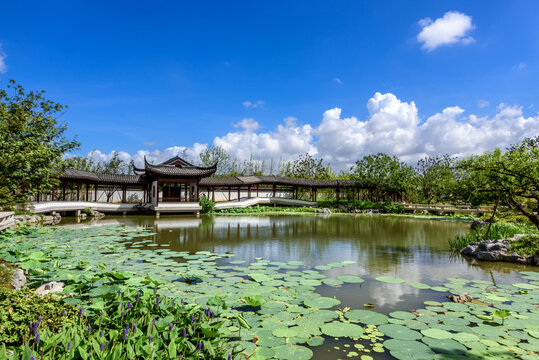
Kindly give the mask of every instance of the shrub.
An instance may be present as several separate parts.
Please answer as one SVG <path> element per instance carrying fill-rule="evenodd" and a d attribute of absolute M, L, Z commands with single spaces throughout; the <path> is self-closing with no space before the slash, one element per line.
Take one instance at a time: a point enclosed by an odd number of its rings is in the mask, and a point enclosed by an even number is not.
<path fill-rule="evenodd" d="M 516 252 L 521 255 L 526 255 L 528 256 L 535 255 L 536 250 L 539 250 L 539 235 L 528 235 L 512 242 L 511 243 L 510 250 Z"/>
<path fill-rule="evenodd" d="M 199 203 L 202 208 L 201 211 L 201 213 L 212 213 L 214 212 L 215 202 L 212 201 L 207 198 L 203 197 L 201 197 Z"/>
<path fill-rule="evenodd" d="M 492 224 L 489 234 L 488 239 L 505 239 L 514 237 L 517 234 L 537 234 L 539 232 L 535 227 L 519 224 L 500 222 Z M 452 250 L 459 251 L 472 242 L 479 242 L 485 240 L 485 235 L 488 228 L 488 225 L 483 227 L 475 229 L 464 235 L 457 235 L 452 239 L 449 240 L 449 245 Z"/>

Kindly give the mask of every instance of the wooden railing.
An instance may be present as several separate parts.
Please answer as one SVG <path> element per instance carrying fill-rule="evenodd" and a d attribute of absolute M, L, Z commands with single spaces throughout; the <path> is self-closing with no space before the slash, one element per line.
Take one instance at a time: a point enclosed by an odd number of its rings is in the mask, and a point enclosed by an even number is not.
<path fill-rule="evenodd" d="M 0 212 L 0 231 L 15 225 L 15 221 L 14 212 Z"/>

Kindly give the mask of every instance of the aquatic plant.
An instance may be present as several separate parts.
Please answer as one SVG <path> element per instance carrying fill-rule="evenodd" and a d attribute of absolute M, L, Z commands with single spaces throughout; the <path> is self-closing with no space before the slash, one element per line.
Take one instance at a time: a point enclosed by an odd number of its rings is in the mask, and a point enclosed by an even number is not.
<path fill-rule="evenodd" d="M 502 222 L 498 222 L 492 224 L 489 234 L 488 239 L 505 239 L 514 237 L 517 234 L 539 234 L 539 232 L 535 227 L 522 224 L 515 224 Z M 453 239 L 449 239 L 449 245 L 452 250 L 459 251 L 472 242 L 479 242 L 484 240 L 488 225 L 471 231 L 463 235 L 456 235 Z"/>

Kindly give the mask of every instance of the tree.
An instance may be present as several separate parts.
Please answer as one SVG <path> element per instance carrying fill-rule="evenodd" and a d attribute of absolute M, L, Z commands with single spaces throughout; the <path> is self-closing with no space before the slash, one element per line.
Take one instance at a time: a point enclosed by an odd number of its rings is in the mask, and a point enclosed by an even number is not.
<path fill-rule="evenodd" d="M 428 203 L 448 200 L 452 194 L 452 188 L 454 187 L 455 179 L 455 175 L 453 167 L 455 161 L 448 155 L 441 155 L 443 156 L 426 157 L 418 161 L 416 169 L 416 180 L 417 190 L 419 193 L 422 200 Z"/>
<path fill-rule="evenodd" d="M 55 167 L 60 161 L 63 155 L 78 148 L 80 144 L 74 139 L 70 139 L 66 134 L 67 124 L 58 120 L 66 107 L 44 97 L 45 91 L 35 91 L 25 92 L 24 88 L 11 79 L 6 89 L 0 89 L 0 153 L 2 157 L 0 164 L 0 208 L 11 209 L 16 202 L 25 200 L 29 196 L 51 188 L 59 183 Z"/>
<path fill-rule="evenodd" d="M 230 157 L 226 150 L 220 146 L 212 146 L 207 148 L 203 151 L 200 154 L 201 165 L 208 167 L 212 166 L 217 162 L 217 169 L 216 174 L 222 175 L 229 174 L 230 170 L 231 170 Z"/>
<path fill-rule="evenodd" d="M 379 201 L 383 201 L 387 197 L 397 193 L 401 196 L 410 186 L 413 179 L 414 171 L 412 167 L 400 161 L 396 156 L 392 156 L 382 153 L 364 156 L 361 160 L 356 161 L 356 163 L 351 169 L 352 173 L 351 178 L 355 180 L 363 182 L 364 186 L 370 190 L 372 200 Z"/>
<path fill-rule="evenodd" d="M 458 165 L 461 172 L 461 182 L 469 193 L 468 197 L 477 203 L 488 201 L 494 201 L 499 198 L 501 202 L 523 214 L 539 229 L 539 216 L 538 212 L 539 194 L 539 135 L 534 138 L 529 138 L 511 147 L 505 152 L 499 149 L 479 155 L 475 155 L 461 161 Z"/>
<path fill-rule="evenodd" d="M 307 153 L 304 155 L 300 155 L 298 159 L 284 164 L 283 169 L 284 176 L 296 178 L 313 179 L 326 179 L 330 178 L 331 172 L 330 166 L 325 166 L 323 163 L 323 159 L 316 159 Z"/>

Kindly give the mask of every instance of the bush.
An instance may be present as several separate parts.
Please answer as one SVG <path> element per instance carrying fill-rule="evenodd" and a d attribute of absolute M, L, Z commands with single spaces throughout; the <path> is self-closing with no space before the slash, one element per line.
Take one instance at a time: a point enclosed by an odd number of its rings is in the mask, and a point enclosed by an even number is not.
<path fill-rule="evenodd" d="M 511 243 L 510 250 L 516 252 L 521 255 L 525 255 L 530 256 L 535 255 L 536 250 L 539 250 L 539 235 L 528 235 L 512 242 Z"/>
<path fill-rule="evenodd" d="M 256 205 L 256 206 L 241 208 L 236 208 L 224 209 L 219 211 L 220 214 L 243 214 L 250 213 L 248 214 L 257 213 L 270 213 L 287 212 L 291 212 L 298 213 L 296 212 L 305 213 L 313 213 L 315 209 L 308 207 L 284 207 L 262 206 Z"/>
<path fill-rule="evenodd" d="M 498 239 L 505 239 L 514 237 L 517 234 L 538 234 L 539 232 L 536 227 L 519 224 L 500 222 L 492 223 L 488 238 L 489 240 Z M 479 242 L 485 240 L 485 235 L 488 228 L 488 225 L 483 227 L 475 229 L 464 235 L 458 235 L 448 241 L 452 250 L 459 251 L 472 242 Z"/>
<path fill-rule="evenodd" d="M 202 208 L 201 213 L 212 213 L 214 212 L 215 202 L 212 201 L 207 198 L 203 197 L 201 197 L 199 203 Z"/>
<path fill-rule="evenodd" d="M 208 308 L 204 309 L 201 305 L 177 303 L 170 299 L 159 296 L 152 290 L 143 292 L 114 293 L 114 301 L 109 301 L 99 316 L 87 317 L 84 310 L 66 307 L 66 315 L 56 314 L 61 308 L 54 304 L 55 323 L 50 318 L 37 311 L 27 312 L 25 319 L 21 321 L 17 333 L 22 334 L 22 344 L 13 349 L 18 357 L 30 351 L 29 356 L 48 359 L 135 359 L 175 359 L 179 358 L 190 359 L 224 359 L 230 354 L 233 358 L 237 352 L 227 349 L 226 344 L 228 339 L 220 336 L 219 330 L 225 322 Z M 6 357 L 5 350 L 0 349 L 0 358 Z M 42 298 L 50 302 L 50 298 Z"/>

